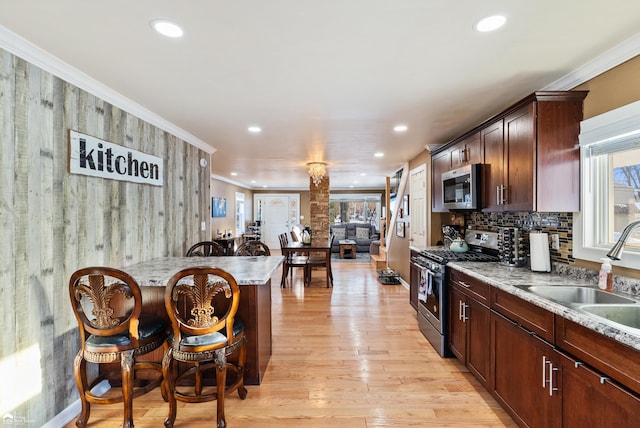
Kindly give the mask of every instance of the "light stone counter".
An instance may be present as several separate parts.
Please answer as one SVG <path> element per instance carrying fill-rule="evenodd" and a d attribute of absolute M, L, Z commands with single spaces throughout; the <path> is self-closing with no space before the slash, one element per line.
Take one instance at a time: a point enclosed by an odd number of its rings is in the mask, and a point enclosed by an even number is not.
<path fill-rule="evenodd" d="M 539 273 L 533 272 L 526 268 L 513 268 L 500 263 L 474 262 L 450 262 L 447 266 L 462 272 L 516 296 L 522 299 L 615 340 L 640 351 L 640 329 L 627 328 L 616 324 L 607 322 L 580 310 L 577 306 L 571 306 L 562 304 L 537 295 L 518 287 L 518 285 L 573 285 L 597 287 L 594 274 L 585 274 L 569 275 L 555 271 L 548 273 Z M 636 300 L 640 305 L 640 296 L 616 292 L 616 293 Z"/>
<path fill-rule="evenodd" d="M 267 284 L 274 273 L 281 265 L 284 259 L 282 256 L 227 256 L 223 257 L 171 257 L 157 258 L 122 268 L 137 281 L 140 286 L 160 286 L 164 287 L 175 273 L 182 269 L 200 266 L 218 267 L 228 272 L 235 278 L 238 285 L 262 285 Z"/>

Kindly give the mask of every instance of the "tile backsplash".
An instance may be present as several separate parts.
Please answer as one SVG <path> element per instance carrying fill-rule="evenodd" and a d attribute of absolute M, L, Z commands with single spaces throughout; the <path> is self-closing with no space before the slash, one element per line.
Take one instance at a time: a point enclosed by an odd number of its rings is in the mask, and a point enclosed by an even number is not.
<path fill-rule="evenodd" d="M 551 262 L 569 264 L 574 262 L 573 253 L 573 213 L 569 212 L 557 213 L 523 212 L 487 213 L 473 212 L 465 214 L 465 224 L 467 228 L 493 231 L 497 232 L 500 227 L 517 227 L 521 229 L 525 232 L 525 239 L 528 239 L 528 232 L 535 231 L 539 231 L 550 234 L 558 234 L 559 238 L 559 250 L 550 249 Z"/>

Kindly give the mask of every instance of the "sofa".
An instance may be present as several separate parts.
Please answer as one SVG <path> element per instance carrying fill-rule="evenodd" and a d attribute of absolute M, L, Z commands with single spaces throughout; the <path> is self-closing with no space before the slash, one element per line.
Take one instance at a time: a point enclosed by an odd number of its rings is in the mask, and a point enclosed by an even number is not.
<path fill-rule="evenodd" d="M 356 252 L 369 252 L 369 249 L 372 242 L 380 239 L 380 235 L 375 226 L 367 223 L 346 223 L 342 224 L 330 225 L 330 233 L 335 235 L 332 247 L 332 252 L 339 252 L 339 240 L 349 239 L 356 242 Z"/>

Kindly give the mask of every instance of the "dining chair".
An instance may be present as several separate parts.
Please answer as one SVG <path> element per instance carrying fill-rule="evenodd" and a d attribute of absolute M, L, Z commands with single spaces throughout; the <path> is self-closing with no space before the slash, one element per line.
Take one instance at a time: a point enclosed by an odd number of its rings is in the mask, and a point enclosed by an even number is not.
<path fill-rule="evenodd" d="M 331 249 L 335 236 L 333 233 L 329 239 L 329 251 L 317 252 L 310 254 L 307 262 L 306 275 L 306 285 L 309 286 L 312 278 L 312 272 L 313 268 L 324 268 L 326 273 L 326 278 L 327 288 L 333 285 L 333 276 L 331 266 Z"/>
<path fill-rule="evenodd" d="M 224 428 L 226 424 L 224 408 L 225 395 L 237 390 L 240 398 L 245 400 L 247 393 L 244 383 L 244 367 L 246 355 L 246 339 L 243 325 L 236 317 L 240 299 L 240 290 L 233 276 L 222 269 L 209 267 L 195 267 L 181 270 L 172 276 L 167 284 L 165 294 L 165 307 L 171 323 L 170 343 L 162 362 L 163 373 L 166 380 L 165 388 L 169 403 L 169 413 L 165 421 L 165 427 L 172 428 L 177 414 L 177 401 L 196 403 L 217 400 L 216 422 L 218 428 Z M 203 377 L 203 372 L 215 368 L 215 387 L 208 385 Z M 235 376 L 227 386 L 227 374 L 230 370 Z"/>
<path fill-rule="evenodd" d="M 198 256 L 202 256 L 206 257 L 211 256 L 224 256 L 226 255 L 224 247 L 218 243 L 214 241 L 203 241 L 197 243 L 190 247 L 186 254 L 186 257 Z"/>
<path fill-rule="evenodd" d="M 267 245 L 260 241 L 247 241 L 239 246 L 236 250 L 235 253 L 236 256 L 270 256 L 270 250 Z"/>
<path fill-rule="evenodd" d="M 74 375 L 81 403 L 81 412 L 76 421 L 76 426 L 83 428 L 87 425 L 92 404 L 110 404 L 124 402 L 123 427 L 129 428 L 134 426 L 133 417 L 133 398 L 144 394 L 163 383 L 162 366 L 157 363 L 136 361 L 137 357 L 151 352 L 161 347 L 167 348 L 166 322 L 155 315 L 142 314 L 142 298 L 140 289 L 136 281 L 127 273 L 113 268 L 103 267 L 86 267 L 73 273 L 69 282 L 69 293 L 72 308 L 78 323 L 80 338 L 80 348 L 74 360 Z M 120 380 L 122 384 L 120 395 L 95 396 L 91 389 L 104 380 Z M 94 377 L 92 369 L 90 376 L 87 372 L 87 362 L 102 365 L 117 363 L 121 366 L 119 372 L 113 373 L 105 368 L 89 383 L 89 376 Z M 157 376 L 145 379 L 135 377 L 138 371 L 157 371 Z M 113 379 L 118 373 L 120 379 Z M 163 397 L 167 396 L 163 388 Z"/>
<path fill-rule="evenodd" d="M 293 268 L 303 268 L 304 276 L 303 281 L 306 285 L 307 279 L 307 262 L 309 257 L 306 255 L 298 255 L 292 252 L 284 250 L 284 247 L 288 246 L 289 243 L 287 233 L 283 233 L 278 236 L 283 256 L 285 256 L 283 263 L 283 269 L 281 281 L 281 287 L 285 287 L 286 283 L 286 279 L 288 276 L 292 279 Z"/>

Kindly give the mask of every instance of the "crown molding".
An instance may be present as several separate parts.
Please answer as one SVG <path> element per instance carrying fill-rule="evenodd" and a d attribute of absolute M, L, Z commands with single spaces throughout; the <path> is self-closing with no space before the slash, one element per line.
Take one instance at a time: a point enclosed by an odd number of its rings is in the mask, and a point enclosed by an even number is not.
<path fill-rule="evenodd" d="M 0 24 L 0 47 L 34 65 L 81 89 L 86 91 L 121 109 L 165 131 L 210 154 L 217 150 L 200 139 L 149 110 L 63 61 L 9 30 Z"/>
<path fill-rule="evenodd" d="M 640 33 L 638 33 L 598 56 L 545 87 L 541 90 L 570 90 L 603 73 L 619 65 L 628 60 L 640 55 Z"/>

